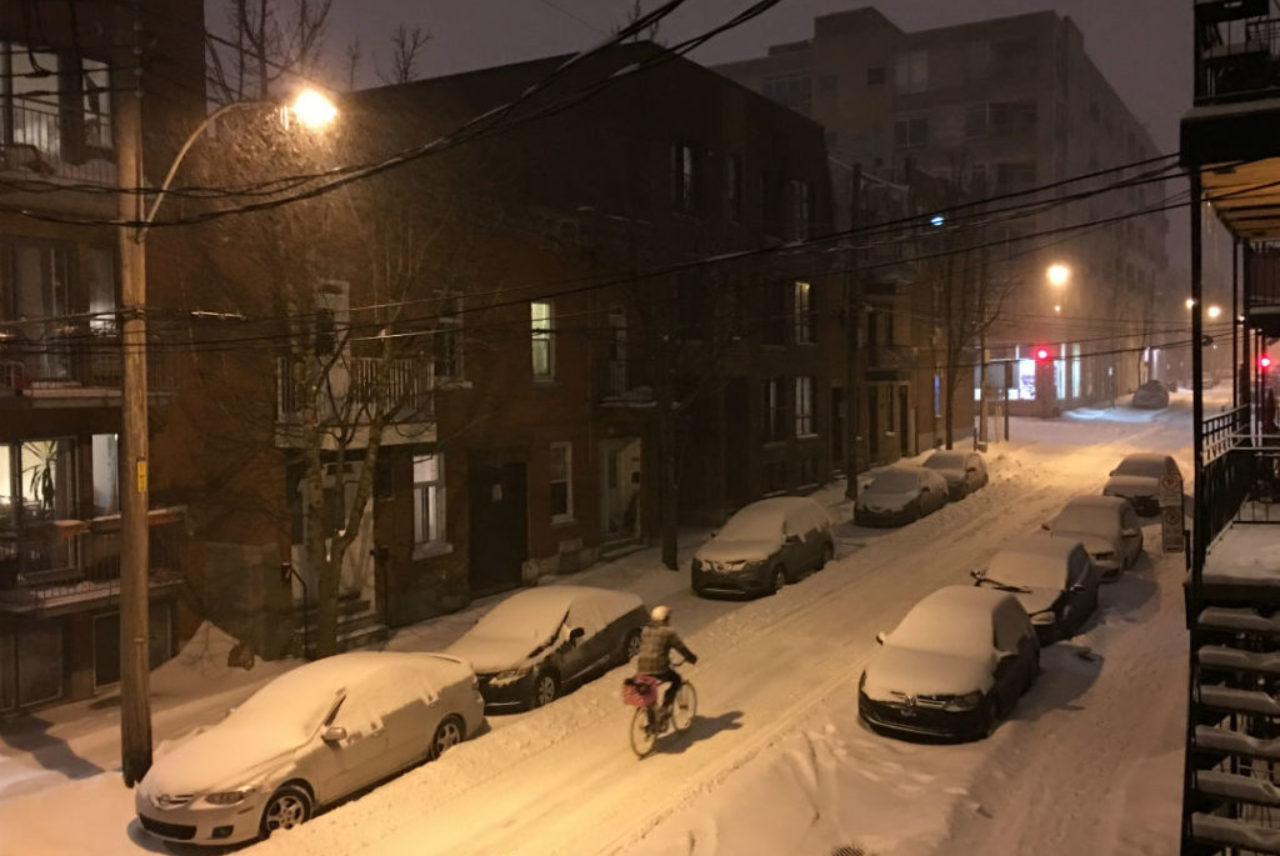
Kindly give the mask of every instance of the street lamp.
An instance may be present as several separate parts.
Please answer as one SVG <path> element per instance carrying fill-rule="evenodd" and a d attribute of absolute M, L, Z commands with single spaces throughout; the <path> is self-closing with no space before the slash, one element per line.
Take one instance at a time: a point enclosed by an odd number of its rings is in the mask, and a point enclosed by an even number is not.
<path fill-rule="evenodd" d="M 1207 309 L 1207 313 L 1210 319 L 1215 319 L 1219 317 L 1222 311 L 1220 307 L 1216 305 L 1210 305 Z"/>
<path fill-rule="evenodd" d="M 180 147 L 148 207 L 142 149 L 141 90 L 123 94 L 117 103 L 118 242 L 121 286 L 122 408 L 122 444 L 120 507 L 120 682 L 122 775 L 129 788 L 141 780 L 152 764 L 152 741 L 149 696 L 149 582 L 148 457 L 149 453 L 147 392 L 145 238 L 183 160 L 195 141 L 215 119 L 233 110 L 265 105 L 263 101 L 234 102 L 220 107 L 205 118 Z M 323 127 L 336 118 L 336 108 L 317 92 L 305 89 L 288 109 L 302 126 L 312 129 Z"/>
<path fill-rule="evenodd" d="M 1050 284 L 1056 287 L 1062 287 L 1070 280 L 1071 270 L 1067 265 L 1060 263 L 1054 263 L 1047 268 L 1046 273 L 1046 277 Z"/>
<path fill-rule="evenodd" d="M 1185 305 L 1188 310 L 1191 310 L 1195 305 L 1195 300 L 1189 297 L 1185 301 Z"/>

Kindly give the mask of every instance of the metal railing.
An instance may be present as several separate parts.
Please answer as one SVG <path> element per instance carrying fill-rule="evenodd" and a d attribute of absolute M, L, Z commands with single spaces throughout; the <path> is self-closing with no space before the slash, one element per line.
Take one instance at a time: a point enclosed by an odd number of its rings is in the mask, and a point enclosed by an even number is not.
<path fill-rule="evenodd" d="M 55 600 L 102 597 L 119 591 L 121 567 L 119 515 L 87 521 L 59 521 L 65 524 L 78 524 L 71 530 L 46 522 L 28 526 L 21 530 L 0 533 L 0 610 L 21 611 L 39 607 Z M 186 538 L 185 514 L 152 511 L 153 521 L 149 530 L 150 558 L 149 576 L 152 583 L 176 582 L 182 579 Z"/>
<path fill-rule="evenodd" d="M 9 330 L 8 338 L 0 338 L 0 392 L 23 393 L 73 388 L 120 389 L 122 377 L 122 343 L 117 333 L 66 328 L 54 329 L 45 324 L 34 323 Z M 174 360 L 170 359 L 171 348 L 149 348 L 147 364 L 149 391 L 161 392 L 175 388 L 177 378 Z"/>
<path fill-rule="evenodd" d="M 1207 104 L 1240 101 L 1280 94 L 1280 18 L 1266 17 L 1254 17 L 1235 20 L 1203 21 L 1197 26 L 1195 64 L 1195 104 Z"/>
<path fill-rule="evenodd" d="M 424 359 L 393 359 L 388 367 L 383 359 L 375 357 L 343 357 L 330 368 L 327 381 L 317 395 L 318 417 L 323 424 L 342 418 L 350 418 L 360 422 L 368 421 L 377 397 L 380 372 L 387 371 L 387 384 L 381 398 L 393 421 L 409 421 L 431 417 L 434 412 L 434 377 L 432 361 Z M 294 421 L 300 416 L 305 393 L 293 376 L 293 359 L 280 356 L 277 360 L 277 420 L 283 422 Z M 319 371 L 318 360 L 305 366 L 308 372 Z"/>
<path fill-rule="evenodd" d="M 33 100 L 13 99 L 7 112 L 0 109 L 0 171 L 12 174 L 27 175 L 45 180 L 64 180 L 68 183 L 87 183 L 111 186 L 116 183 L 116 168 L 114 156 L 110 149 L 110 126 L 94 121 L 92 116 L 84 116 L 77 129 L 82 132 L 82 139 L 74 140 L 68 134 L 67 116 L 55 105 Z M 2 127 L 7 119 L 11 122 L 10 127 Z"/>

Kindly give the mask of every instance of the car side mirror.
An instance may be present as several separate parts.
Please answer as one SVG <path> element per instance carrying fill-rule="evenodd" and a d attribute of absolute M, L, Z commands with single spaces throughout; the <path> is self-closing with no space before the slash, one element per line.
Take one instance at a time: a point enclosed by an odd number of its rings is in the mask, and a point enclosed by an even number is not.
<path fill-rule="evenodd" d="M 1114 476 L 1117 474 L 1117 470 L 1113 470 L 1108 473 L 1109 478 L 1110 476 Z"/>
<path fill-rule="evenodd" d="M 348 736 L 347 730 L 344 727 L 331 725 L 326 727 L 322 735 L 322 739 L 327 743 L 336 743 L 346 740 Z"/>
<path fill-rule="evenodd" d="M 1085 591 L 1085 587 L 1077 582 L 1076 584 L 1072 584 L 1069 588 L 1069 591 L 1073 593 L 1079 593 Z"/>
<path fill-rule="evenodd" d="M 885 632 L 881 631 L 876 634 L 875 638 L 878 644 L 883 645 L 885 644 L 887 638 Z"/>
<path fill-rule="evenodd" d="M 581 638 L 585 635 L 585 630 L 581 627 L 574 627 L 570 632 L 568 637 L 570 641 L 575 641 Z"/>

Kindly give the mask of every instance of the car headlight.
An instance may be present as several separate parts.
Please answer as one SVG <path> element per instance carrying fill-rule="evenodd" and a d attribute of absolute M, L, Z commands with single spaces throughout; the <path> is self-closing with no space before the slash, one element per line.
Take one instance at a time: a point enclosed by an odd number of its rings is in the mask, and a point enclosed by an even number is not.
<path fill-rule="evenodd" d="M 1045 626 L 1054 624 L 1058 617 L 1051 610 L 1046 610 L 1029 615 L 1032 625 L 1036 625 Z"/>
<path fill-rule="evenodd" d="M 952 709 L 965 710 L 971 710 L 976 708 L 981 704 L 983 696 L 980 691 L 975 691 L 970 693 L 953 697 L 950 701 L 947 706 Z"/>
<path fill-rule="evenodd" d="M 239 789 L 208 794 L 204 799 L 209 803 L 215 805 L 224 806 L 235 805 L 241 802 L 254 792 L 256 789 L 252 787 L 244 787 Z"/>
<path fill-rule="evenodd" d="M 497 684 L 505 684 L 512 683 L 521 679 L 529 674 L 532 670 L 532 666 L 528 665 L 514 669 L 506 670 L 495 675 L 490 683 Z"/>

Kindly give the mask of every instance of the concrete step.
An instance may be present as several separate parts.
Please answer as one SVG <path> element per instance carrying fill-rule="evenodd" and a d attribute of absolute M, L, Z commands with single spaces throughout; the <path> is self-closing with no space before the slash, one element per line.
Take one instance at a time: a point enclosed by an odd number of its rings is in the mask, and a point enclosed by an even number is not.
<path fill-rule="evenodd" d="M 600 545 L 600 561 L 604 562 L 613 561 L 646 549 L 648 545 L 640 538 L 631 537 L 611 540 L 604 542 Z"/>

